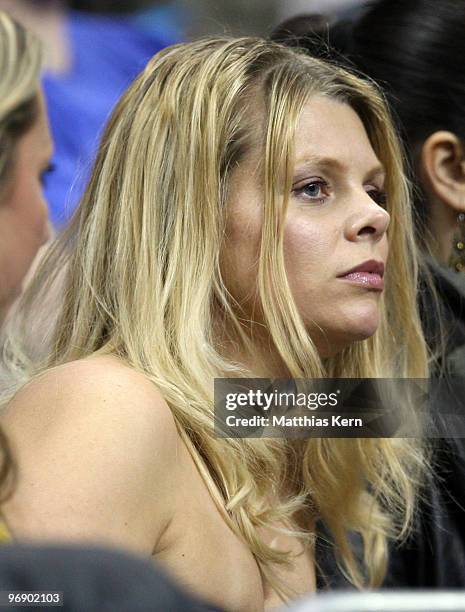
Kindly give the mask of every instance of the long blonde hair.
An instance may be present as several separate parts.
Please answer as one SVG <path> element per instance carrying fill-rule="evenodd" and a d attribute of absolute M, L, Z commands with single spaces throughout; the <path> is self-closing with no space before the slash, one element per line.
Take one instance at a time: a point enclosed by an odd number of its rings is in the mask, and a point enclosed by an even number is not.
<path fill-rule="evenodd" d="M 213 334 L 213 311 L 218 308 L 245 343 L 250 342 L 222 279 L 219 258 L 223 237 L 229 172 L 251 145 L 257 105 L 264 106 L 263 167 L 265 186 L 264 211 L 258 284 L 265 321 L 273 343 L 292 377 L 305 378 L 326 376 L 406 378 L 427 376 L 427 353 L 416 308 L 417 263 L 407 185 L 402 172 L 400 148 L 383 100 L 372 86 L 339 68 L 271 42 L 253 38 L 216 38 L 170 47 L 157 54 L 120 100 L 106 129 L 89 185 L 69 228 L 52 247 L 23 301 L 21 325 L 25 334 L 33 329 L 47 350 L 32 355 L 19 340 L 19 331 L 5 342 L 5 357 L 19 384 L 50 367 L 95 354 L 115 354 L 148 377 L 160 389 L 175 417 L 180 431 L 212 495 L 232 529 L 247 543 L 269 581 L 279 589 L 272 562 L 287 562 L 290 554 L 276 551 L 261 541 L 258 529 L 288 522 L 298 512 L 309 508 L 329 526 L 343 570 L 355 585 L 379 585 L 386 570 L 387 538 L 405 532 L 414 507 L 416 484 L 422 460 L 421 448 L 405 439 L 312 439 L 294 447 L 285 440 L 219 439 L 213 433 L 213 379 L 229 373 L 253 376 L 219 354 Z M 346 102 L 360 114 L 375 152 L 385 167 L 391 222 L 389 233 L 390 253 L 380 327 L 373 337 L 348 347 L 336 357 L 321 361 L 298 313 L 287 282 L 282 253 L 283 221 L 288 203 L 277 195 L 283 191 L 276 177 L 283 176 L 289 187 L 295 126 L 308 97 L 317 93 Z M 361 534 L 365 544 L 365 570 L 356 563 L 349 541 L 350 530 Z M 59 286 L 62 305 L 50 324 L 51 309 L 44 306 Z M 293 491 L 270 503 L 278 491 L 288 490 L 292 480 Z M 296 530 L 303 541 L 309 541 L 311 533 Z M 290 455 L 300 457 L 291 469 Z M 46 310 L 42 323 L 37 313 Z"/>
<path fill-rule="evenodd" d="M 15 145 L 19 137 L 31 127 L 37 116 L 37 93 L 39 85 L 39 79 L 43 56 L 41 44 L 36 37 L 11 18 L 7 13 L 0 11 L 0 157 L 0 181 L 6 178 L 8 167 L 14 156 Z"/>

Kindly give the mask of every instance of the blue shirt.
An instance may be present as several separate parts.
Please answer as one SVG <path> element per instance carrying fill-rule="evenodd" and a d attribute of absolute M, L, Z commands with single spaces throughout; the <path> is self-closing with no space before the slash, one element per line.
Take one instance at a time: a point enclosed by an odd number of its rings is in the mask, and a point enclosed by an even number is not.
<path fill-rule="evenodd" d="M 55 142 L 54 169 L 45 179 L 45 195 L 49 203 L 52 222 L 57 228 L 64 224 L 77 204 L 89 174 L 103 128 L 117 100 L 154 54 L 164 47 L 179 41 L 173 40 L 174 28 L 140 28 L 141 14 L 136 18 L 106 16 L 74 12 L 70 12 L 67 24 L 72 53 L 72 66 L 69 72 L 63 75 L 45 75 L 43 84 L 48 105 L 52 134 Z"/>

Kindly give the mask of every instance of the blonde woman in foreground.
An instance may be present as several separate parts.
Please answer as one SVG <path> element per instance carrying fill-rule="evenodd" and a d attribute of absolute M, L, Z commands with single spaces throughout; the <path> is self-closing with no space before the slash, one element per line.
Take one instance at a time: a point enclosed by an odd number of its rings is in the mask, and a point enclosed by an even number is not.
<path fill-rule="evenodd" d="M 405 439 L 312 439 L 302 444 L 280 439 L 218 439 L 213 432 L 213 378 L 222 376 L 293 377 L 426 377 L 427 356 L 415 305 L 417 268 L 407 188 L 401 169 L 401 153 L 383 102 L 374 89 L 343 70 L 264 40 L 222 38 L 175 46 L 159 53 L 123 96 L 108 125 L 88 188 L 70 228 L 54 245 L 24 300 L 22 325 L 42 336 L 43 354 L 27 355 L 17 335 L 8 339 L 6 358 L 21 387 L 8 405 L 2 422 L 16 452 L 19 475 L 17 491 L 3 512 L 14 537 L 100 542 L 122 546 L 152 557 L 199 596 L 231 610 L 259 611 L 315 590 L 315 520 L 322 520 L 331 531 L 338 560 L 351 581 L 359 587 L 379 585 L 385 572 L 387 539 L 406 532 L 413 509 L 422 456 L 420 447 Z M 377 262 L 370 285 L 342 275 L 368 261 Z M 358 566 L 348 540 L 349 531 L 361 533 L 365 543 L 363 567 Z M 38 305 L 62 290 L 62 304 L 55 319 L 51 307 L 40 322 Z"/>

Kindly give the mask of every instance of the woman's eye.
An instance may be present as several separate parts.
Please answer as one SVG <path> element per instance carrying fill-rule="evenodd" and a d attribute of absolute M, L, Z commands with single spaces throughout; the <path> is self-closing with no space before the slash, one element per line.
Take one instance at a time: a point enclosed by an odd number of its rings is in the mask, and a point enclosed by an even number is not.
<path fill-rule="evenodd" d="M 48 165 L 46 169 L 42 171 L 39 178 L 40 178 L 40 182 L 43 187 L 47 186 L 46 185 L 47 180 L 46 180 L 49 175 L 55 171 L 55 165 L 51 163 L 51 164 Z"/>
<path fill-rule="evenodd" d="M 316 181 L 312 181 L 300 187 L 293 189 L 294 193 L 302 199 L 312 202 L 320 202 L 325 200 L 328 195 L 328 185 L 325 181 L 320 180 Z"/>
<path fill-rule="evenodd" d="M 387 196 L 386 192 L 378 189 L 369 189 L 365 191 L 371 198 L 375 203 L 384 208 L 386 208 L 388 199 Z"/>

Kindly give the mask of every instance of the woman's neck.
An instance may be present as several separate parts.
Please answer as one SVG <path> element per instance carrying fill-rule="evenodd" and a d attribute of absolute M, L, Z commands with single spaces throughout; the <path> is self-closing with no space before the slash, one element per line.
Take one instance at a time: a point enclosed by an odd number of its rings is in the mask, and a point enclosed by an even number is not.
<path fill-rule="evenodd" d="M 42 41 L 45 47 L 45 60 L 44 69 L 55 74 L 64 74 L 70 69 L 72 62 L 71 46 L 66 33 L 66 17 L 65 2 L 60 0 L 33 3 L 22 0 L 0 0 L 0 10 L 6 11 L 22 24 L 36 34 Z"/>

